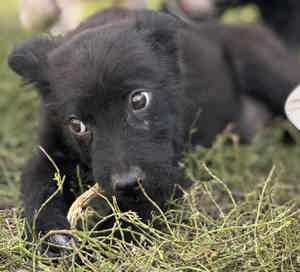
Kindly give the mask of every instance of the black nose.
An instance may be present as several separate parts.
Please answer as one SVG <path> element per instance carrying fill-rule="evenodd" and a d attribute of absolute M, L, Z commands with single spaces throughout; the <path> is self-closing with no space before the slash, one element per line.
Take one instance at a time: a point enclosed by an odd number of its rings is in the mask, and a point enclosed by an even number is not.
<path fill-rule="evenodd" d="M 144 175 L 140 168 L 136 167 L 132 167 L 128 172 L 119 174 L 115 174 L 112 176 L 112 180 L 114 184 L 114 187 L 116 191 L 131 191 L 135 190 L 139 188 L 139 182 L 142 183 L 143 178 L 144 180 Z"/>
<path fill-rule="evenodd" d="M 128 176 L 119 181 L 115 184 L 115 189 L 118 191 L 128 191 L 133 190 L 138 188 L 138 179 L 136 177 L 132 177 Z"/>

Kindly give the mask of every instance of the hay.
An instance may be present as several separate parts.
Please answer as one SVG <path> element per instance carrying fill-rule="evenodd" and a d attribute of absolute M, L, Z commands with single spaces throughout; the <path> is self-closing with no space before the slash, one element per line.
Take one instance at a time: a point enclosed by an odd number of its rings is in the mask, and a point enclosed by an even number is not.
<path fill-rule="evenodd" d="M 104 192 L 102 188 L 100 187 L 98 183 L 97 183 L 88 190 L 79 196 L 73 203 L 70 208 L 68 212 L 67 218 L 71 226 L 71 227 L 75 227 L 79 218 L 81 218 L 85 209 L 86 208 L 87 208 L 92 199 L 93 199 L 100 194 Z"/>

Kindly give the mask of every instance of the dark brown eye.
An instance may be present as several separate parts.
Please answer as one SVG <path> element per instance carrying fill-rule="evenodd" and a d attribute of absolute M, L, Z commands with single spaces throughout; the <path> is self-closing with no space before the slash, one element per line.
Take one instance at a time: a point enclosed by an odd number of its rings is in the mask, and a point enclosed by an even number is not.
<path fill-rule="evenodd" d="M 80 120 L 75 118 L 71 118 L 69 122 L 69 128 L 72 134 L 75 136 L 79 143 L 86 144 L 86 145 L 89 144 L 92 139 L 92 135 L 91 131 L 89 131 L 84 123 Z"/>
<path fill-rule="evenodd" d="M 133 110 L 138 111 L 136 110 L 141 110 L 147 107 L 147 106 L 149 102 L 149 94 L 147 92 L 143 91 L 137 91 L 131 95 L 130 100 L 131 105 L 133 109 Z"/>
<path fill-rule="evenodd" d="M 87 131 L 87 129 L 85 125 L 85 124 L 81 121 L 77 119 L 73 118 L 70 120 L 69 127 L 72 133 L 81 136 L 79 135 L 84 135 Z"/>

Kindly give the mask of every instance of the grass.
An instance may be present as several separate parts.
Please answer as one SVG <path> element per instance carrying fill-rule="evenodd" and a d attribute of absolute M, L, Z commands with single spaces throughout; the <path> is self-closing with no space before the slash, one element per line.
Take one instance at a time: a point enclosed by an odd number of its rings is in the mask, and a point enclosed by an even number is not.
<path fill-rule="evenodd" d="M 20 218 L 18 209 L 0 210 L 0 271 L 14 271 L 21 269 L 28 271 L 225 271 L 300 271 L 300 188 L 298 178 L 300 174 L 299 160 L 300 156 L 300 135 L 286 122 L 275 122 L 272 127 L 263 131 L 256 137 L 251 145 L 240 145 L 236 136 L 226 132 L 217 139 L 213 147 L 209 149 L 198 148 L 192 152 L 187 152 L 181 166 L 185 167 L 187 175 L 194 181 L 194 185 L 189 191 L 185 192 L 182 200 L 171 202 L 169 212 L 163 213 L 156 207 L 157 211 L 152 223 L 144 224 L 133 212 L 121 213 L 115 203 L 111 204 L 116 223 L 108 234 L 100 231 L 92 233 L 86 229 L 69 231 L 82 242 L 79 248 L 74 245 L 69 256 L 55 262 L 37 254 L 36 249 L 42 238 L 31 244 L 24 240 L 24 221 Z M 32 89 L 22 87 L 17 77 L 8 70 L 6 63 L 7 54 L 14 44 L 26 36 L 16 25 L 15 1 L 9 1 L 0 16 L 0 111 L 1 115 L 0 138 L 0 203 L 5 206 L 18 203 L 18 185 L 21 167 L 36 147 L 36 136 L 38 109 L 38 97 Z M 128 243 L 123 238 L 117 239 L 111 234 L 118 231 L 125 236 L 129 233 L 136 237 L 135 243 Z M 284 130 L 288 130 L 298 144 L 294 145 L 283 144 Z M 132 223 L 136 228 L 127 227 L 126 222 Z M 160 228 L 153 227 L 160 224 Z"/>
<path fill-rule="evenodd" d="M 1 7 L 0 42 L 0 77 L 1 81 L 0 88 L 0 111 L 1 115 L 0 138 L 0 196 L 1 202 L 11 200 L 15 202 L 17 198 L 17 191 L 20 168 L 28 157 L 34 145 L 37 125 L 37 98 L 36 93 L 28 88 L 22 88 L 19 81 L 13 73 L 7 69 L 7 56 L 13 45 L 19 40 L 24 38 L 25 34 L 20 31 L 17 26 L 18 19 L 17 14 L 13 12 L 15 10 L 16 1 L 7 1 L 9 2 Z"/>

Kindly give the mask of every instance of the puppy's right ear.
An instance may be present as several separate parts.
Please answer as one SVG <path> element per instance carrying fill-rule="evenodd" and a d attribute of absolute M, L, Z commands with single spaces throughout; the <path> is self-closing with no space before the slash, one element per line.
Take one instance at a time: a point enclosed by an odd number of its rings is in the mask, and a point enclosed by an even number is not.
<path fill-rule="evenodd" d="M 57 47 L 57 42 L 49 37 L 45 35 L 41 35 L 22 42 L 14 47 L 8 58 L 8 64 L 12 70 L 22 77 L 27 83 L 32 83 L 41 89 L 41 92 L 47 81 L 47 77 L 46 73 L 47 69 L 47 56 L 50 51 Z"/>

